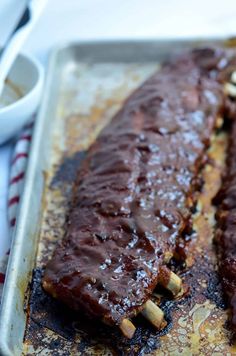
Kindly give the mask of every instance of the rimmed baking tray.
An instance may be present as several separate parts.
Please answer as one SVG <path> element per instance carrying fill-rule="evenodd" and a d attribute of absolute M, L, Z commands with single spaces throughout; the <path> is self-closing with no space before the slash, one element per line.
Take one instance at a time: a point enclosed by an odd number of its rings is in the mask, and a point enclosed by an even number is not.
<path fill-rule="evenodd" d="M 40 282 L 43 267 L 56 243 L 63 235 L 63 226 L 70 196 L 70 188 L 77 168 L 87 149 L 98 133 L 118 109 L 127 95 L 158 68 L 159 64 L 175 52 L 181 52 L 183 49 L 211 44 L 226 46 L 235 46 L 235 40 L 215 39 L 201 40 L 114 41 L 65 44 L 53 50 L 49 63 L 43 100 L 34 130 L 33 139 L 19 214 L 12 244 L 2 302 L 0 321 L 0 354 L 5 355 L 18 355 L 22 354 L 52 355 L 94 354 L 107 355 L 115 354 L 198 355 L 234 355 L 235 349 L 230 344 L 224 325 L 227 316 L 215 270 L 215 261 L 211 247 L 211 231 L 206 242 L 200 242 L 199 261 L 193 265 L 184 278 L 188 279 L 190 274 L 199 271 L 197 277 L 191 281 L 194 292 L 183 301 L 171 302 L 167 300 L 163 305 L 169 322 L 167 328 L 161 333 L 157 333 L 137 319 L 137 336 L 129 342 L 124 340 L 114 331 L 96 324 L 91 331 L 81 315 L 73 315 L 63 306 L 53 301 L 41 291 Z M 205 252 L 207 260 L 203 260 Z"/>

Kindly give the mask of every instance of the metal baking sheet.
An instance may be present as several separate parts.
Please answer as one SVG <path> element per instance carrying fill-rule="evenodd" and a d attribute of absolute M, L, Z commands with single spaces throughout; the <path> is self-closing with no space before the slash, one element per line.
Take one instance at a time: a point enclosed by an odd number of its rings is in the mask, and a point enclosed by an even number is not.
<path fill-rule="evenodd" d="M 198 245 L 197 257 L 193 263 L 189 262 L 189 269 L 182 277 L 191 284 L 191 293 L 181 300 L 172 301 L 167 298 L 162 302 L 167 317 L 168 325 L 163 331 L 158 333 L 138 318 L 136 322 L 137 330 L 135 338 L 130 341 L 124 340 L 117 331 L 99 324 L 89 325 L 82 315 L 72 313 L 66 308 L 43 293 L 40 283 L 41 275 L 46 261 L 50 256 L 57 242 L 63 235 L 65 218 L 70 198 L 70 190 L 76 170 L 87 149 L 101 129 L 110 119 L 122 104 L 123 100 L 151 74 L 158 69 L 159 65 L 174 52 L 181 52 L 183 49 L 205 45 L 209 42 L 225 46 L 235 46 L 235 40 L 213 39 L 207 40 L 188 40 L 128 41 L 77 43 L 63 45 L 53 51 L 49 63 L 44 97 L 34 130 L 34 134 L 17 225 L 14 235 L 4 289 L 0 319 L 0 354 L 5 355 L 74 355 L 111 355 L 120 354 L 141 355 L 145 354 L 166 355 L 234 355 L 236 350 L 230 343 L 228 333 L 224 326 L 227 316 L 216 271 L 216 263 L 211 243 L 212 235 L 211 227 L 206 220 L 213 214 L 208 206 L 208 218 L 200 225 Z M 224 139 L 219 138 L 218 147 L 223 147 Z"/>

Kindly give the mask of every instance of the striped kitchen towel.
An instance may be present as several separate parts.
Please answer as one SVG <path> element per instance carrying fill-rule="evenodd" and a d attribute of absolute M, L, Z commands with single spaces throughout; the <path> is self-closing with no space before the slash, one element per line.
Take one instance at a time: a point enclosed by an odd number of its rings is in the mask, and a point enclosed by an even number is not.
<path fill-rule="evenodd" d="M 15 146 L 13 152 L 10 171 L 9 187 L 8 196 L 8 217 L 10 233 L 10 238 L 16 223 L 19 203 L 23 188 L 24 182 L 24 178 L 28 160 L 28 155 L 32 136 L 33 122 L 24 127 L 22 131 L 16 140 Z M 6 254 L 0 260 L 0 298 L 1 300 L 2 291 L 5 278 L 5 274 L 8 260 L 9 251 L 6 251 Z"/>

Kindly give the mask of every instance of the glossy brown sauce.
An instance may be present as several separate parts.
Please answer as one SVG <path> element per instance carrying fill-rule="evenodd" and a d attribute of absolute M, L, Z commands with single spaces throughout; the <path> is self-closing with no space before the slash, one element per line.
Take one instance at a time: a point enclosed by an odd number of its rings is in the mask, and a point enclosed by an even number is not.
<path fill-rule="evenodd" d="M 99 136 L 89 150 L 76 179 L 72 208 L 68 218 L 66 236 L 56 250 L 46 269 L 43 284 L 47 291 L 76 310 L 82 310 L 91 316 L 99 318 L 110 324 L 119 324 L 122 319 L 136 314 L 151 295 L 158 282 L 159 267 L 164 264 L 175 254 L 183 254 L 183 237 L 191 231 L 191 211 L 197 199 L 197 193 L 201 186 L 199 174 L 206 159 L 205 153 L 210 141 L 218 116 L 226 112 L 229 117 L 234 112 L 234 108 L 223 93 L 222 81 L 228 76 L 229 61 L 230 55 L 218 50 L 204 49 L 198 50 L 164 65 L 160 71 L 148 80 L 128 98 L 123 107 Z"/>

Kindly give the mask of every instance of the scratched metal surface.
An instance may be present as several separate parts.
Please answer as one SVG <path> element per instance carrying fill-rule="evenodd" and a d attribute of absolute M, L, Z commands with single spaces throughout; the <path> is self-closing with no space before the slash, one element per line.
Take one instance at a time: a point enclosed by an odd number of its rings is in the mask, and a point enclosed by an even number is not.
<path fill-rule="evenodd" d="M 129 94 L 152 73 L 157 70 L 161 61 L 176 51 L 204 44 L 201 40 L 195 41 L 163 41 L 87 44 L 78 44 L 66 46 L 54 52 L 49 69 L 46 93 L 36 127 L 26 184 L 16 235 L 11 254 L 0 322 L 0 349 L 3 355 L 19 355 L 23 351 L 23 355 L 128 355 L 231 355 L 236 354 L 236 349 L 230 343 L 230 336 L 226 324 L 227 314 L 216 270 L 215 252 L 212 243 L 214 219 L 214 208 L 208 203 L 220 184 L 220 176 L 223 166 L 227 135 L 220 133 L 214 139 L 209 153 L 212 162 L 203 172 L 206 183 L 199 199 L 198 209 L 194 218 L 197 235 L 189 245 L 189 257 L 186 266 L 178 270 L 186 285 L 184 297 L 172 301 L 171 297 L 159 290 L 154 296 L 166 313 L 167 325 L 163 331 L 157 332 L 138 316 L 134 321 L 138 331 L 131 341 L 123 339 L 118 330 L 87 320 L 82 314 L 74 313 L 44 293 L 40 283 L 43 269 L 57 242 L 63 236 L 65 219 L 69 207 L 71 186 L 77 169 L 89 146 L 95 139 L 102 127 L 107 124 Z M 34 258 L 37 249 L 36 261 Z"/>

